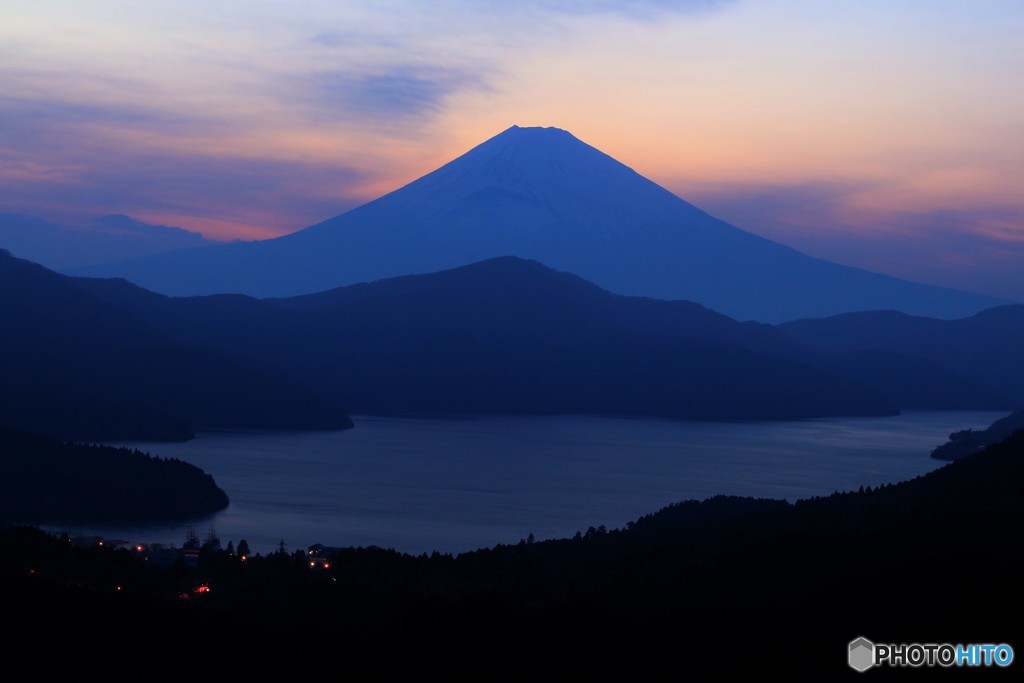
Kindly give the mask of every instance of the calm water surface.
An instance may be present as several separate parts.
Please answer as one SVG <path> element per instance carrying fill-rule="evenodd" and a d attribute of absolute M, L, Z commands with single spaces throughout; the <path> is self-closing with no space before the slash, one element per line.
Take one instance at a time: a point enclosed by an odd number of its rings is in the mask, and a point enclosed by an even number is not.
<path fill-rule="evenodd" d="M 341 432 L 266 433 L 205 432 L 189 443 L 175 444 L 134 442 L 127 445 L 158 455 L 186 460 L 210 472 L 232 500 L 227 510 L 194 523 L 200 537 L 213 527 L 223 542 L 245 538 L 255 552 L 270 552 L 284 539 L 289 551 L 316 543 L 339 546 L 380 546 L 413 553 L 435 550 L 453 553 L 519 541 L 532 532 L 537 539 L 565 537 L 593 526 L 617 527 L 675 501 L 728 494 L 793 500 L 909 479 L 943 465 L 927 456 L 953 430 L 986 427 L 1003 413 L 977 412 L 913 412 L 890 418 L 841 418 L 779 423 L 709 423 L 593 417 L 489 417 L 458 419 L 355 418 L 357 428 Z M 73 534 L 94 533 L 135 542 L 182 543 L 188 527 L 182 525 L 119 528 L 67 528 Z"/>

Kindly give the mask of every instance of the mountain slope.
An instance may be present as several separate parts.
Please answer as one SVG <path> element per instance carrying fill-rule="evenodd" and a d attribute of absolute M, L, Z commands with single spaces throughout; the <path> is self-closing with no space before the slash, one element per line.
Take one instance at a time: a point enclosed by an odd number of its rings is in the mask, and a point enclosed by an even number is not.
<path fill-rule="evenodd" d="M 0 338 L 0 425 L 75 439 L 104 440 L 137 438 L 156 439 L 187 439 L 194 429 L 215 427 L 308 428 L 343 428 L 351 426 L 349 419 L 323 397 L 273 374 L 244 365 L 225 353 L 216 353 L 177 343 L 124 310 L 100 300 L 72 284 L 66 277 L 0 251 L 0 315 L 4 333 Z"/>
<path fill-rule="evenodd" d="M 262 301 L 235 295 L 175 299 L 144 292 L 123 281 L 75 279 L 74 283 L 109 302 L 122 307 L 189 345 L 206 344 L 213 351 L 231 350 L 252 364 L 276 371 L 328 394 L 351 413 L 391 414 L 456 413 L 546 414 L 573 413 L 650 415 L 694 419 L 783 419 L 843 414 L 892 414 L 896 406 L 857 382 L 801 362 L 809 354 L 770 326 L 738 322 L 690 302 L 668 302 L 615 295 L 575 276 L 554 271 L 538 263 L 505 257 L 430 275 L 404 277 L 291 299 Z"/>
<path fill-rule="evenodd" d="M 825 353 L 843 353 L 870 350 L 915 355 L 996 389 L 1012 399 L 1010 409 L 1024 405 L 1024 355 L 1021 351 L 1021 341 L 1024 337 L 1024 304 L 993 308 L 963 319 L 951 320 L 937 320 L 911 316 L 895 312 L 871 312 L 848 314 L 815 320 L 802 320 L 782 325 L 778 328 L 800 344 Z"/>
<path fill-rule="evenodd" d="M 767 418 L 763 402 L 777 399 L 790 415 L 796 406 L 777 396 L 783 386 L 794 387 L 797 376 L 824 378 L 835 384 L 831 401 L 855 386 L 892 409 L 1012 409 L 1016 403 L 1006 393 L 914 354 L 867 350 L 835 354 L 810 351 L 772 326 L 751 322 L 740 323 L 693 303 L 615 295 L 573 275 L 513 257 L 504 257 L 427 275 L 402 277 L 286 299 L 257 300 L 237 294 L 175 299 L 149 292 L 122 280 L 74 278 L 75 284 L 191 345 L 207 345 L 301 380 L 342 401 L 350 412 L 625 412 L 695 417 L 740 417 L 739 404 L 763 405 L 756 414 Z M 777 379 L 768 392 L 758 388 L 753 377 L 770 366 Z M 668 388 L 683 377 L 681 363 L 691 368 L 691 384 Z M 838 406 L 823 402 L 808 414 L 834 414 Z M 807 399 L 806 386 L 797 390 L 796 404 Z"/>
<path fill-rule="evenodd" d="M 775 322 L 858 310 L 891 309 L 944 318 L 967 315 L 1002 302 L 992 298 L 912 283 L 815 259 L 715 219 L 565 131 L 552 128 L 512 127 L 435 171 L 383 197 L 317 225 L 277 239 L 181 251 L 76 272 L 82 275 L 123 277 L 153 290 L 178 295 L 236 292 L 259 296 L 290 296 L 401 275 L 434 272 L 503 255 L 516 255 L 577 275 L 618 294 L 692 300 L 736 318 Z"/>

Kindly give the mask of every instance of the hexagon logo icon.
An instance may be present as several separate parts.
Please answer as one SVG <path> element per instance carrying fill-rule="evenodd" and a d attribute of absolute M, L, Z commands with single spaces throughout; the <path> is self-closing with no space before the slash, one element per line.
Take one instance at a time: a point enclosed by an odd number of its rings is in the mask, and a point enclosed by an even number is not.
<path fill-rule="evenodd" d="M 870 668 L 874 665 L 874 644 L 865 638 L 859 637 L 849 643 L 848 656 L 848 662 L 850 667 L 860 672 L 862 672 Z"/>

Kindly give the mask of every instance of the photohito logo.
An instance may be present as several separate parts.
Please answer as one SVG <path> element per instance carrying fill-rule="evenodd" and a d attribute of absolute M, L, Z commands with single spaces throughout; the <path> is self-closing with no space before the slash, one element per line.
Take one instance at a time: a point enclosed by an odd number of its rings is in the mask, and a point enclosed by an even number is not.
<path fill-rule="evenodd" d="M 1012 663 L 1014 655 L 1012 647 L 1007 644 L 917 644 L 876 644 L 861 636 L 848 644 L 848 662 L 850 667 L 862 673 L 874 666 L 940 666 L 944 667 L 959 666 L 991 666 L 1006 667 Z"/>

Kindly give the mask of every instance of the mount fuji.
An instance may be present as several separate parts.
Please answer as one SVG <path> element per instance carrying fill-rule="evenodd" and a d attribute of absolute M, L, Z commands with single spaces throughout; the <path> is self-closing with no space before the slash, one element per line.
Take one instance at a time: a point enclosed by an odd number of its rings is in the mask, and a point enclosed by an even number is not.
<path fill-rule="evenodd" d="M 1006 302 L 995 298 L 910 282 L 818 259 L 718 220 L 562 129 L 512 127 L 436 170 L 395 191 L 329 220 L 279 238 L 176 251 L 73 272 L 78 275 L 123 277 L 146 288 L 172 295 L 243 293 L 259 297 L 286 297 L 402 275 L 434 272 L 500 256 L 519 256 L 577 275 L 615 293 L 696 302 L 734 318 L 776 322 L 882 308 L 937 318 L 963 317 Z"/>

